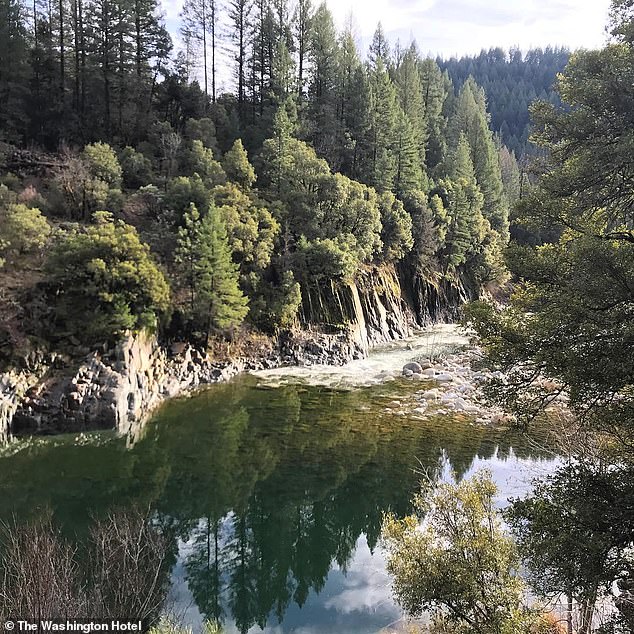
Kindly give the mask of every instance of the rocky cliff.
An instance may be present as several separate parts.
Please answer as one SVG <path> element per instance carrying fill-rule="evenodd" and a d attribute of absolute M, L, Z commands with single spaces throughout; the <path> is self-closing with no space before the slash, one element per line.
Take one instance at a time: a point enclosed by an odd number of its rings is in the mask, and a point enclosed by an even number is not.
<path fill-rule="evenodd" d="M 355 282 L 341 283 L 328 282 L 318 287 L 302 289 L 303 301 L 300 318 L 302 329 L 296 332 L 283 332 L 255 355 L 220 363 L 183 342 L 162 347 L 154 336 L 144 333 L 128 336 L 112 348 L 90 354 L 79 366 L 72 369 L 42 364 L 37 372 L 12 372 L 0 376 L 0 443 L 14 435 L 90 429 L 115 429 L 124 434 L 132 433 L 163 400 L 203 385 L 226 380 L 241 372 L 285 365 L 340 364 L 365 356 L 374 345 L 409 336 L 417 324 L 446 320 L 466 298 L 461 289 L 449 286 L 414 286 L 409 295 L 403 293 L 399 276 L 393 267 L 378 267 L 360 271 Z"/>

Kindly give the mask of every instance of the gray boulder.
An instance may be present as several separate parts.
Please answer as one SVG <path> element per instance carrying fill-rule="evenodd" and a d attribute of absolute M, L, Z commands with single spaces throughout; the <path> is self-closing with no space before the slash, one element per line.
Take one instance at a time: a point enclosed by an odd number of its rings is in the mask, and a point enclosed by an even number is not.
<path fill-rule="evenodd" d="M 407 373 L 416 374 L 421 374 L 423 370 L 420 364 L 416 362 L 411 362 L 403 365 L 403 374 L 406 375 Z"/>

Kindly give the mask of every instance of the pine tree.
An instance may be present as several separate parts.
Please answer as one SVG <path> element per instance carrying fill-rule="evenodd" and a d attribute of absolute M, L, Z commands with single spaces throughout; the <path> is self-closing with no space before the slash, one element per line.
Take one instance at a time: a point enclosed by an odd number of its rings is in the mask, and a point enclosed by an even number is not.
<path fill-rule="evenodd" d="M 250 35 L 252 30 L 249 20 L 252 8 L 252 0 L 229 0 L 228 5 L 228 14 L 232 27 L 230 31 L 230 38 L 233 43 L 233 56 L 235 63 L 235 67 L 234 74 L 236 79 L 237 89 L 237 99 L 240 110 L 240 114 L 244 116 L 244 107 L 246 91 L 248 64 L 248 52 L 250 48 Z"/>
<path fill-rule="evenodd" d="M 8 140 L 19 141 L 25 132 L 25 118 L 22 114 L 28 68 L 27 63 L 27 35 L 22 5 L 16 0 L 0 0 L 0 134 Z"/>
<path fill-rule="evenodd" d="M 397 110 L 395 89 L 390 79 L 381 57 L 378 57 L 376 67 L 372 72 L 370 78 L 370 124 L 366 146 L 366 164 L 364 180 L 380 192 L 393 190 L 396 173 L 396 163 L 394 152 Z"/>
<path fill-rule="evenodd" d="M 248 312 L 247 299 L 240 290 L 238 282 L 239 276 L 237 265 L 232 262 L 225 226 L 217 210 L 212 206 L 202 220 L 195 206 L 191 205 L 185 216 L 185 225 L 179 232 L 177 248 L 175 259 L 182 268 L 184 280 L 190 291 L 190 314 L 195 329 L 201 329 L 204 341 L 208 343 L 210 335 L 214 329 L 224 330 L 233 329 L 240 325 Z"/>
<path fill-rule="evenodd" d="M 298 97 L 301 101 L 304 96 L 305 86 L 305 75 L 306 65 L 310 43 L 310 35 L 312 27 L 312 20 L 313 10 L 311 0 L 298 0 L 296 7 L 294 18 L 295 30 L 295 37 L 297 44 L 298 85 Z"/>
<path fill-rule="evenodd" d="M 340 47 L 338 77 L 338 113 L 341 129 L 341 140 L 339 144 L 339 159 L 338 168 L 349 177 L 359 180 L 362 176 L 361 168 L 362 162 L 362 146 L 368 134 L 369 124 L 370 91 L 367 73 L 359 57 L 351 28 L 348 26 L 340 38 Z"/>
<path fill-rule="evenodd" d="M 423 174 L 421 168 L 419 149 L 415 132 L 410 120 L 404 112 L 399 109 L 396 126 L 394 150 L 396 169 L 394 187 L 397 195 L 402 198 L 409 192 L 420 189 L 423 184 Z"/>
<path fill-rule="evenodd" d="M 444 113 L 445 104 L 448 94 L 441 70 L 433 60 L 426 59 L 419 62 L 419 68 L 421 83 L 422 102 L 426 127 L 425 134 L 425 158 L 428 171 L 431 175 L 435 175 L 437 167 L 444 161 L 446 150 L 446 142 L 445 138 L 446 120 Z"/>
<path fill-rule="evenodd" d="M 209 75 L 211 75 L 211 97 L 213 103 L 216 99 L 216 56 L 218 45 L 218 35 L 215 30 L 218 19 L 217 13 L 218 9 L 216 0 L 186 0 L 181 15 L 182 21 L 181 34 L 197 44 L 202 54 L 203 60 L 203 70 L 204 92 L 209 96 Z M 211 61 L 207 58 L 211 55 Z"/>
<path fill-rule="evenodd" d="M 254 184 L 256 177 L 253 167 L 249 161 L 241 139 L 237 139 L 234 143 L 231 149 L 225 154 L 222 162 L 222 166 L 229 180 L 238 184 L 242 189 L 247 190 Z"/>
<path fill-rule="evenodd" d="M 454 112 L 449 122 L 448 131 L 450 147 L 456 148 L 463 133 L 469 144 L 477 182 L 484 197 L 484 215 L 490 222 L 493 229 L 498 232 L 504 242 L 508 241 L 509 232 L 508 221 L 508 204 L 505 198 L 497 149 L 488 125 L 488 118 L 484 93 L 471 77 L 462 87 L 456 103 Z"/>
<path fill-rule="evenodd" d="M 427 124 L 425 114 L 425 108 L 423 100 L 423 88 L 419 71 L 420 60 L 415 44 L 412 44 L 405 53 L 395 72 L 395 82 L 400 106 L 411 125 L 413 140 L 418 153 L 418 167 L 421 172 L 425 169 L 427 136 Z"/>
<path fill-rule="evenodd" d="M 309 91 L 308 126 L 311 143 L 319 155 L 334 163 L 338 152 L 339 129 L 337 114 L 337 99 L 338 45 L 336 31 L 332 15 L 326 4 L 322 3 L 317 9 L 311 21 L 311 31 L 309 59 L 311 64 L 309 82 Z"/>
<path fill-rule="evenodd" d="M 468 259 L 477 253 L 484 238 L 487 224 L 482 214 L 484 199 L 476 181 L 475 170 L 471 157 L 470 146 L 464 134 L 459 138 L 452 162 L 452 181 L 448 183 L 450 205 L 448 210 L 450 219 L 447 233 L 445 253 L 447 265 L 450 271 L 467 262 Z"/>
<path fill-rule="evenodd" d="M 369 47 L 368 55 L 368 59 L 372 68 L 376 68 L 380 59 L 385 67 L 390 64 L 390 48 L 381 23 L 379 22 L 376 29 L 371 43 Z"/>

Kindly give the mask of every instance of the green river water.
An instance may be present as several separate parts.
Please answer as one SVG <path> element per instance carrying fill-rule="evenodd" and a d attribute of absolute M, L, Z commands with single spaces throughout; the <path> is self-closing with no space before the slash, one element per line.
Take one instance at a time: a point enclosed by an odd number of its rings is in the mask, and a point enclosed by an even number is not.
<path fill-rule="evenodd" d="M 551 468 L 554 459 L 543 436 L 528 438 L 508 429 L 477 426 L 465 418 L 447 415 L 424 419 L 411 413 L 416 406 L 415 393 L 424 386 L 399 378 L 381 382 L 408 358 L 415 358 L 421 349 L 407 350 L 404 344 L 376 354 L 369 364 L 328 372 L 328 381 L 310 381 L 310 372 L 290 370 L 279 376 L 243 376 L 227 384 L 214 386 L 190 398 L 176 399 L 164 405 L 134 441 L 107 433 L 37 439 L 16 444 L 0 453 L 0 519 L 31 517 L 49 508 L 65 534 L 82 540 L 92 517 L 132 505 L 150 508 L 171 536 L 171 588 L 167 609 L 195 627 L 205 618 L 221 618 L 228 632 L 327 634 L 375 633 L 399 620 L 401 613 L 392 600 L 379 540 L 383 512 L 407 513 L 423 469 L 434 478 L 461 478 L 482 466 L 490 468 L 499 487 L 501 501 L 527 490 L 531 477 Z M 349 378 L 368 374 L 379 378 L 369 384 Z"/>

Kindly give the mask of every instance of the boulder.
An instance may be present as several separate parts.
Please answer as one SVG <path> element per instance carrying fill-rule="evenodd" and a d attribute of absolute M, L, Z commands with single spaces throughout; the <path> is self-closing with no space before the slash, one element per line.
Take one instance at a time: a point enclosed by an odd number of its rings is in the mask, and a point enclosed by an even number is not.
<path fill-rule="evenodd" d="M 419 363 L 415 362 L 411 362 L 406 364 L 405 364 L 403 368 L 403 373 L 405 376 L 406 372 L 409 372 L 413 374 L 421 374 L 423 370 L 423 369 Z"/>

